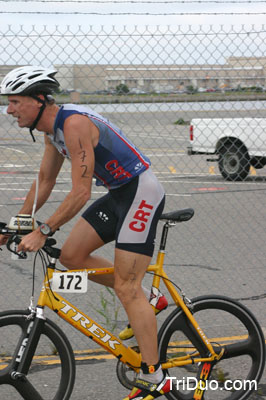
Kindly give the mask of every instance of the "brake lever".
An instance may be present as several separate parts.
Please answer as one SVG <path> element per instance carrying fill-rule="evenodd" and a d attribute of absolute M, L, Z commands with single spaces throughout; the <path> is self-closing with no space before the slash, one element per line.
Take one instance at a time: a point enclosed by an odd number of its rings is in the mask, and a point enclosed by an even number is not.
<path fill-rule="evenodd" d="M 27 253 L 23 252 L 17 253 L 19 252 L 17 252 L 11 248 L 12 243 L 14 243 L 18 245 L 21 241 L 21 239 L 20 235 L 24 235 L 29 233 L 31 232 L 27 231 L 24 230 L 19 232 L 15 232 L 11 234 L 7 241 L 6 246 L 9 251 L 17 256 L 21 259 L 26 259 L 27 257 Z M 44 247 L 43 245 L 43 250 L 50 256 L 54 258 L 59 259 L 62 250 L 52 247 L 56 244 L 56 240 L 52 238 L 48 238 L 46 241 Z M 10 234 L 10 229 L 6 228 L 6 224 L 0 222 L 0 229 L 2 230 L 1 234 Z M 40 224 L 39 222 L 38 220 L 38 224 Z M 1 246 L 0 250 L 2 250 Z"/>
<path fill-rule="evenodd" d="M 16 255 L 21 259 L 27 259 L 27 254 L 24 252 L 17 252 L 11 248 L 12 243 L 19 244 L 21 242 L 21 238 L 16 234 L 14 234 L 9 237 L 7 242 L 6 245 L 7 249 L 12 253 Z"/>

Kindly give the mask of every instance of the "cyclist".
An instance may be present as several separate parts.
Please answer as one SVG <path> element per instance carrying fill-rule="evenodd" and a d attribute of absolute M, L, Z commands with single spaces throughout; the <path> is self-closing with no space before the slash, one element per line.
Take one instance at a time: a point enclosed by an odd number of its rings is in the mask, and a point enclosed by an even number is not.
<path fill-rule="evenodd" d="M 136 381 L 136 386 L 126 399 L 154 399 L 170 391 L 170 385 L 163 372 L 158 359 L 156 317 L 142 289 L 141 283 L 152 257 L 157 224 L 164 206 L 165 197 L 164 190 L 150 168 L 150 160 L 112 123 L 88 107 L 79 105 L 67 104 L 60 107 L 55 103 L 52 93 L 60 87 L 55 77 L 57 70 L 31 66 L 27 66 L 14 69 L 6 75 L 1 84 L 1 94 L 8 96 L 8 104 L 7 113 L 15 117 L 20 128 L 28 127 L 34 140 L 33 129 L 44 132 L 45 147 L 39 171 L 39 186 L 36 210 L 40 209 L 47 200 L 52 191 L 65 157 L 71 161 L 72 188 L 55 212 L 39 227 L 24 237 L 18 247 L 18 251 L 38 251 L 44 244 L 46 239 L 61 226 L 73 218 L 91 198 L 91 189 L 93 176 L 96 180 L 96 185 L 104 185 L 108 190 L 107 194 L 90 204 L 76 223 L 62 248 L 60 262 L 68 268 L 104 267 L 113 266 L 111 262 L 93 254 L 93 251 L 115 239 L 114 275 L 104 275 L 90 278 L 96 282 L 113 287 L 126 311 L 142 355 L 141 371 Z M 34 202 L 36 182 L 34 182 L 19 213 L 31 215 Z M 5 243 L 5 238 L 1 237 L 0 244 Z"/>

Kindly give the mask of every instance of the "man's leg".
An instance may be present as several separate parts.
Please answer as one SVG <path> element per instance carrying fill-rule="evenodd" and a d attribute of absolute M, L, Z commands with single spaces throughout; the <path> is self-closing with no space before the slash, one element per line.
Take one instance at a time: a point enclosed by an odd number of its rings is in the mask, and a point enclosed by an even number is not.
<path fill-rule="evenodd" d="M 158 360 L 157 343 L 157 326 L 155 314 L 146 297 L 141 286 L 141 283 L 151 259 L 151 257 L 123 250 L 117 249 L 115 251 L 115 280 L 114 287 L 115 291 L 126 311 L 131 325 L 134 331 L 142 356 L 143 361 L 150 365 L 157 364 Z"/>
<path fill-rule="evenodd" d="M 103 257 L 91 254 L 91 253 L 105 244 L 95 230 L 82 216 L 77 222 L 63 245 L 61 254 L 60 261 L 65 267 L 70 269 L 93 268 L 104 268 L 113 267 L 113 263 Z M 107 274 L 95 276 L 89 275 L 88 278 L 92 281 L 113 288 L 114 286 L 114 278 L 113 274 Z M 150 290 L 143 288 L 145 291 L 145 295 L 149 300 L 150 294 Z M 167 303 L 165 303 L 163 310 L 167 307 Z M 133 333 L 129 336 L 132 337 Z"/>
<path fill-rule="evenodd" d="M 114 283 L 114 276 L 110 275 L 88 276 L 91 280 L 114 288 L 123 305 L 127 313 L 139 344 L 144 350 L 143 356 L 147 351 L 147 360 L 145 356 L 144 359 L 147 363 L 152 363 L 157 362 L 157 331 L 155 314 L 146 297 L 141 287 L 141 282 L 152 257 L 116 249 L 115 254 L 115 286 Z M 63 246 L 60 261 L 65 266 L 70 269 L 91 268 L 104 268 L 114 266 L 111 262 L 102 257 L 90 253 L 102 246 L 104 243 L 91 225 L 81 217 L 75 225 Z M 139 316 L 140 310 L 143 317 L 140 322 Z M 152 356 L 148 356 L 151 352 Z"/>
<path fill-rule="evenodd" d="M 141 370 L 136 380 L 135 385 L 131 392 L 124 400 L 135 400 L 133 399 L 151 400 L 162 396 L 170 391 L 169 380 L 167 380 L 159 362 L 157 344 L 157 327 L 155 315 L 141 287 L 141 282 L 151 260 L 150 256 L 138 254 L 119 249 L 115 250 L 115 283 L 114 288 L 127 313 L 131 325 L 134 331 L 137 342 L 139 346 L 142 357 Z"/>
<path fill-rule="evenodd" d="M 67 239 L 63 245 L 61 254 L 60 261 L 64 266 L 70 269 L 93 268 L 103 268 L 112 267 L 113 263 L 102 257 L 91 254 L 91 253 L 105 244 L 95 230 L 82 216 L 76 223 Z M 108 274 L 104 275 L 95 276 L 89 275 L 89 279 L 93 281 L 110 287 L 114 287 L 114 278 L 113 274 Z"/>
<path fill-rule="evenodd" d="M 142 288 L 146 297 L 148 300 L 154 311 L 156 316 L 168 307 L 168 302 L 165 296 L 161 293 L 159 289 L 152 288 L 150 289 L 149 290 L 142 285 Z M 130 324 L 127 324 L 127 325 L 118 335 L 121 340 L 127 340 L 133 337 L 134 333 L 132 328 Z"/>

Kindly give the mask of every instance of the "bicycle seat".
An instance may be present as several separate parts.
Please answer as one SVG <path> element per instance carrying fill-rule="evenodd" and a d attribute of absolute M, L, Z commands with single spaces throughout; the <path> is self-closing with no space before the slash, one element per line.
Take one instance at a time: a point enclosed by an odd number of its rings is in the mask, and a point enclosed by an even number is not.
<path fill-rule="evenodd" d="M 166 213 L 162 214 L 160 218 L 160 220 L 165 220 L 177 222 L 182 222 L 190 220 L 193 217 L 194 213 L 194 209 L 190 208 L 186 208 L 188 209 L 183 209 Z"/>

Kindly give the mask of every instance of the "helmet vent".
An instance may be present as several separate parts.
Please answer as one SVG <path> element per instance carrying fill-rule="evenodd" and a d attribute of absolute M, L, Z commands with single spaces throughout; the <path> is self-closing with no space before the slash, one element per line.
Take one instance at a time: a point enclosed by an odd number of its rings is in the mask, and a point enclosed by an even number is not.
<path fill-rule="evenodd" d="M 22 85 L 24 84 L 24 82 L 20 82 L 15 85 L 14 84 L 12 90 L 15 91 Z"/>
<path fill-rule="evenodd" d="M 29 79 L 33 79 L 38 77 L 42 75 L 41 73 L 38 73 L 31 75 L 27 78 Z"/>

